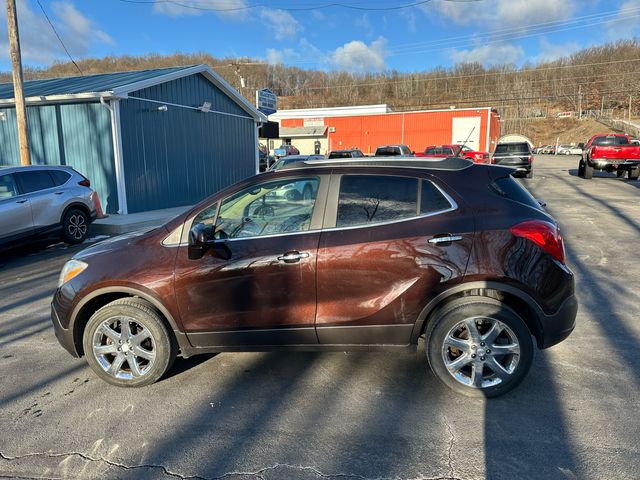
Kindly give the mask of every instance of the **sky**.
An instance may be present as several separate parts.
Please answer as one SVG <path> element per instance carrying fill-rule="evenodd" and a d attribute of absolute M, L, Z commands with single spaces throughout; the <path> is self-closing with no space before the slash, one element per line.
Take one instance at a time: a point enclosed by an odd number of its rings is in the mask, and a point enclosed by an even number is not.
<path fill-rule="evenodd" d="M 388 71 L 417 72 L 439 67 L 449 67 L 461 62 L 478 62 L 486 66 L 509 63 L 519 66 L 558 58 L 584 48 L 640 35 L 640 0 L 312 0 L 17 0 L 23 63 L 30 66 L 46 66 L 56 61 L 68 61 L 65 47 L 74 59 L 112 55 L 132 55 L 204 52 L 217 57 L 251 57 L 261 62 L 325 70 L 341 70 L 356 73 Z M 0 16 L 0 71 L 10 71 L 5 9 L 3 4 Z M 62 46 L 45 16 L 45 12 L 63 42 Z"/>

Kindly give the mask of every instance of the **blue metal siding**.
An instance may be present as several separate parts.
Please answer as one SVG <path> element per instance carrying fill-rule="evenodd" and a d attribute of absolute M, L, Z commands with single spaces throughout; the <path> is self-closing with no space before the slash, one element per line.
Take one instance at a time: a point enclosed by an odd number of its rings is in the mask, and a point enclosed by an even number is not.
<path fill-rule="evenodd" d="M 187 77 L 131 93 L 130 96 L 199 108 L 204 102 L 211 102 L 211 109 L 241 116 L 242 118 L 169 105 L 166 113 L 158 110 L 159 104 L 131 98 L 121 101 L 120 109 L 122 142 L 128 209 L 129 213 L 193 204 L 223 188 L 255 173 L 255 121 L 231 99 L 200 74 Z"/>
<path fill-rule="evenodd" d="M 111 213 L 117 212 L 118 207 L 110 117 L 109 111 L 98 103 L 78 103 L 72 104 L 43 105 L 27 107 L 27 122 L 28 122 L 32 164 L 41 165 L 68 165 L 89 178 L 93 189 L 97 191 L 104 211 Z M 16 165 L 20 164 L 15 108 L 0 109 L 4 114 L 4 120 L 0 121 L 0 165 Z"/>

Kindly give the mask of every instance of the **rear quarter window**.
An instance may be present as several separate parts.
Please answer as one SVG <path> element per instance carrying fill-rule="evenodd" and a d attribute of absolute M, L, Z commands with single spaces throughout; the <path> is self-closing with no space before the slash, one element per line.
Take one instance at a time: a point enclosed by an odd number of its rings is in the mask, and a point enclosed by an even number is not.
<path fill-rule="evenodd" d="M 50 170 L 49 172 L 56 186 L 59 186 L 64 184 L 68 181 L 71 176 L 69 173 L 61 170 Z"/>
<path fill-rule="evenodd" d="M 526 188 L 518 181 L 509 175 L 508 177 L 500 178 L 490 183 L 490 188 L 492 192 L 502 197 L 537 209 L 542 210 L 541 206 Z"/>

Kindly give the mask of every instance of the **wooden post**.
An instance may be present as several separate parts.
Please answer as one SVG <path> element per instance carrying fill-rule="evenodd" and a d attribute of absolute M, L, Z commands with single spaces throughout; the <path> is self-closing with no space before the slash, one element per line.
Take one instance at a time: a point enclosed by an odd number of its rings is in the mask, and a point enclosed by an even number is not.
<path fill-rule="evenodd" d="M 28 131 L 26 115 L 26 109 L 23 91 L 23 78 L 18 27 L 16 7 L 15 0 L 7 0 L 6 4 L 7 8 L 7 17 L 10 55 L 11 56 L 15 102 L 21 165 L 31 165 L 28 139 Z"/>

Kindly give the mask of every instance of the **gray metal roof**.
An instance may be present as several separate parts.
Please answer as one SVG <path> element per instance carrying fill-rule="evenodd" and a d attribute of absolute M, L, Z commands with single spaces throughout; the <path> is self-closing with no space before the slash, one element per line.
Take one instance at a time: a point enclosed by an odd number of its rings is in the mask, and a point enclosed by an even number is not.
<path fill-rule="evenodd" d="M 111 73 L 81 76 L 24 81 L 24 97 L 39 97 L 43 96 L 109 92 L 121 87 L 139 82 L 153 79 L 168 74 L 174 73 L 191 67 L 177 67 L 158 69 Z M 1 83 L 0 88 L 0 99 L 14 99 L 13 83 Z"/>
<path fill-rule="evenodd" d="M 24 85 L 25 102 L 29 105 L 62 102 L 85 101 L 95 101 L 99 99 L 126 98 L 129 93 L 191 75 L 201 74 L 235 101 L 244 110 L 258 122 L 266 123 L 267 117 L 260 112 L 235 89 L 208 66 L 204 64 L 170 68 L 111 73 L 74 77 L 67 77 L 27 81 Z M 0 84 L 0 105 L 11 105 L 15 103 L 13 87 L 12 83 Z"/>

